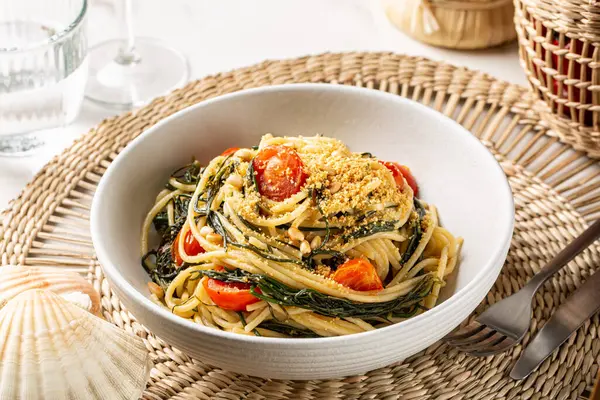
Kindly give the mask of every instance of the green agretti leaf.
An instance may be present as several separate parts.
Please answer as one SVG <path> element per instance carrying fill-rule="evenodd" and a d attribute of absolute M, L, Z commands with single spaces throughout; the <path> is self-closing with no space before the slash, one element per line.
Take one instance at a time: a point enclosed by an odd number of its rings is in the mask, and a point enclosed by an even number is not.
<path fill-rule="evenodd" d="M 324 294 L 312 289 L 294 289 L 270 277 L 259 274 L 251 274 L 238 269 L 233 271 L 202 271 L 203 274 L 211 278 L 227 282 L 252 283 L 251 291 L 253 295 L 268 302 L 286 306 L 293 306 L 308 309 L 325 316 L 345 318 L 346 317 L 369 318 L 380 316 L 385 317 L 391 315 L 403 315 L 412 313 L 415 306 L 431 292 L 435 279 L 430 275 L 425 275 L 410 292 L 393 300 L 377 303 L 365 303 L 357 302 Z"/>
<path fill-rule="evenodd" d="M 409 243 L 405 252 L 402 256 L 400 262 L 401 264 L 405 264 L 415 252 L 422 238 L 423 231 L 422 230 L 422 223 L 423 219 L 426 214 L 425 210 L 418 199 L 414 198 L 414 203 L 418 218 L 415 221 L 413 225 L 413 233 L 410 238 Z"/>

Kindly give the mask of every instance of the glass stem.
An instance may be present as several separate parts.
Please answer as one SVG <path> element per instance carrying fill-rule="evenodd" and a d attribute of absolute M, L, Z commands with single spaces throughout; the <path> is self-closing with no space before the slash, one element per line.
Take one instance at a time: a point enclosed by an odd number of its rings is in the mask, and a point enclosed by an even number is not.
<path fill-rule="evenodd" d="M 135 40 L 133 24 L 133 17 L 132 0 L 115 0 L 116 4 L 115 4 L 118 20 L 120 32 L 120 39 L 122 40 L 122 44 L 116 58 L 116 62 L 123 64 L 130 64 L 139 62 L 140 58 L 135 49 Z"/>

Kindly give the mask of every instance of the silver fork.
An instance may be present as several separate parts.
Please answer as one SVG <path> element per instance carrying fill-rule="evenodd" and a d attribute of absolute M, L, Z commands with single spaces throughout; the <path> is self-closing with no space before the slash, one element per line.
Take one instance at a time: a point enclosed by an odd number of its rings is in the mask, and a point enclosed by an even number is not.
<path fill-rule="evenodd" d="M 472 322 L 466 326 L 452 332 L 443 339 L 450 345 L 455 347 L 459 350 L 475 356 L 486 356 L 496 354 L 505 351 L 519 343 L 523 339 L 529 328 L 532 310 L 531 302 L 536 292 L 543 284 L 566 264 L 596 240 L 600 235 L 600 220 L 598 220 L 567 246 L 555 257 L 521 289 L 514 294 L 494 304 Z"/>

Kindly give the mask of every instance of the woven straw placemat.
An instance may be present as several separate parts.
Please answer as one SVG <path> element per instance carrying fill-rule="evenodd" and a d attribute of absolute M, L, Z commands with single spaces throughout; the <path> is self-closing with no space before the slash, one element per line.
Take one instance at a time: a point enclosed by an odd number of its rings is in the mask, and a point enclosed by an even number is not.
<path fill-rule="evenodd" d="M 348 53 L 319 55 L 290 60 L 268 62 L 195 81 L 139 110 L 104 121 L 45 167 L 3 214 L 3 223 L 0 227 L 0 264 L 49 265 L 75 270 L 87 275 L 102 295 L 104 317 L 120 327 L 143 338 L 155 363 L 144 399 L 180 398 L 259 399 L 329 399 L 576 399 L 588 396 L 599 366 L 600 341 L 597 337 L 600 324 L 598 314 L 590 320 L 524 382 L 514 382 L 507 375 L 522 347 L 494 357 L 473 358 L 439 343 L 401 363 L 360 376 L 329 380 L 303 382 L 259 379 L 218 369 L 188 357 L 153 335 L 126 311 L 112 292 L 95 257 L 88 226 L 89 209 L 94 190 L 109 164 L 132 139 L 164 117 L 204 99 L 250 87 L 295 82 L 321 82 L 362 86 L 411 98 L 446 114 L 470 130 L 497 156 L 509 178 L 515 195 L 516 215 L 515 233 L 508 259 L 500 277 L 478 311 L 517 290 L 555 254 L 585 228 L 586 224 L 600 213 L 600 174 L 597 163 L 546 135 L 546 128 L 532 109 L 533 98 L 524 88 L 496 80 L 483 74 L 424 59 L 386 53 Z M 544 287 L 535 297 L 533 320 L 525 345 L 559 304 L 600 265 L 600 246 L 587 250 Z"/>

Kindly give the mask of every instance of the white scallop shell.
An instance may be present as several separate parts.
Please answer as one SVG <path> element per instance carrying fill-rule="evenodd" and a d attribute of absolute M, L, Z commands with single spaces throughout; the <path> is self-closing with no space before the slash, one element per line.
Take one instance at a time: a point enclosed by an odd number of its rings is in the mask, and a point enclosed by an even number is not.
<path fill-rule="evenodd" d="M 29 290 L 10 300 L 0 311 L 0 399 L 71 400 L 96 399 L 116 400 L 123 399 L 137 399 L 141 396 L 152 366 L 148 352 L 142 340 L 93 315 L 70 303 L 51 291 L 43 290 Z"/>
<path fill-rule="evenodd" d="M 78 274 L 49 267 L 4 266 L 6 267 L 0 267 L 0 309 L 7 302 L 16 296 L 25 291 L 33 289 L 42 289 L 49 290 L 62 296 L 78 305 L 83 307 L 87 306 L 88 311 L 96 315 L 100 315 L 101 309 L 101 300 L 100 296 L 90 283 Z"/>

